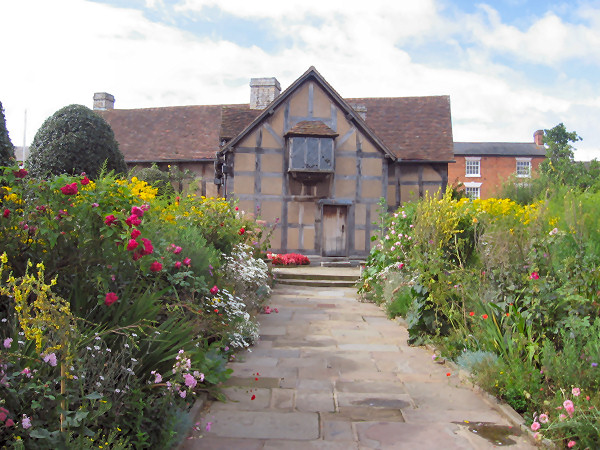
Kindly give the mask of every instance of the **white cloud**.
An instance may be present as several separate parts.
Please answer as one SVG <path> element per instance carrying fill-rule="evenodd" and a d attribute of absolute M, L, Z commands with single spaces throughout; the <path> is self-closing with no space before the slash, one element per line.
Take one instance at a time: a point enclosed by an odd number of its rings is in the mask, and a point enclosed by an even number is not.
<path fill-rule="evenodd" d="M 594 23 L 598 21 L 597 11 L 593 11 L 596 15 L 590 17 L 594 20 L 587 25 L 569 23 L 550 10 L 538 19 L 533 21 L 529 27 L 523 31 L 515 26 L 503 23 L 498 11 L 485 3 L 479 6 L 480 11 L 465 18 L 466 29 L 472 41 L 487 52 L 491 51 L 509 54 L 521 61 L 557 66 L 573 58 L 593 58 L 590 62 L 598 64 L 600 55 L 600 31 Z M 586 7 L 586 12 L 591 13 L 590 8 Z"/>
<path fill-rule="evenodd" d="M 573 25 L 549 12 L 523 31 L 504 23 L 496 11 L 487 6 L 475 15 L 458 14 L 449 21 L 437 1 L 397 2 L 309 2 L 300 0 L 269 2 L 187 0 L 165 13 L 167 25 L 151 21 L 139 10 L 113 7 L 81 0 L 0 2 L 0 41 L 18 41 L 18 45 L 4 46 L 4 56 L 13 70 L 1 72 L 0 99 L 5 107 L 13 144 L 22 144 L 23 110 L 28 108 L 28 141 L 44 119 L 61 107 L 74 102 L 91 106 L 93 92 L 106 91 L 116 96 L 116 108 L 133 108 L 191 104 L 247 103 L 250 77 L 276 76 L 284 89 L 313 64 L 343 97 L 376 97 L 450 94 L 455 140 L 532 141 L 533 130 L 552 127 L 561 121 L 584 137 L 584 146 L 600 148 L 593 122 L 600 112 L 599 80 L 590 79 L 585 89 L 565 75 L 561 91 L 553 92 L 522 71 L 519 64 L 508 65 L 493 58 L 499 52 L 522 58 L 537 58 L 541 62 L 560 62 L 560 58 L 573 57 L 588 58 L 596 50 L 580 43 L 596 43 L 598 33 L 589 26 Z M 258 41 L 242 46 L 221 37 L 205 37 L 175 28 L 173 17 L 179 13 L 192 20 L 204 6 L 222 9 L 226 14 L 269 23 L 270 38 L 292 43 L 272 52 L 261 49 Z M 452 56 L 421 58 L 416 62 L 411 49 L 418 43 L 431 46 L 448 41 Z M 146 0 L 146 5 L 157 11 L 169 9 L 162 0 Z M 594 9 L 586 11 L 590 24 L 600 24 L 600 13 Z M 573 49 L 573 32 L 580 41 L 577 49 Z"/>

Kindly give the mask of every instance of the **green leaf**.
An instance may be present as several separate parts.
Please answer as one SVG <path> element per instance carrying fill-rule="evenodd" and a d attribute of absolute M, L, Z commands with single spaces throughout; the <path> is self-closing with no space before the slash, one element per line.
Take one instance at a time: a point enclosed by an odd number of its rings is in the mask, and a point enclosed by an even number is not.
<path fill-rule="evenodd" d="M 100 393 L 94 392 L 90 394 L 89 394 L 84 397 L 85 398 L 89 400 L 95 400 L 102 399 L 103 397 Z"/>
<path fill-rule="evenodd" d="M 42 428 L 35 428 L 30 431 L 29 436 L 34 438 L 43 439 L 47 439 L 51 437 L 51 433 L 47 430 Z"/>

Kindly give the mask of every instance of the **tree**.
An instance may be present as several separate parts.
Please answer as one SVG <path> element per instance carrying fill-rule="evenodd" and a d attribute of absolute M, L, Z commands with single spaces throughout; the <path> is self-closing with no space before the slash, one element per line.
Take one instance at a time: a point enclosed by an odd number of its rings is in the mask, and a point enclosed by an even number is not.
<path fill-rule="evenodd" d="M 582 140 L 575 131 L 569 132 L 563 123 L 560 123 L 553 128 L 544 130 L 544 143 L 546 147 L 546 155 L 547 159 L 540 164 L 539 169 L 540 173 L 549 178 L 550 182 L 557 182 L 561 184 L 570 184 L 574 179 L 580 170 L 574 159 L 574 147 L 570 144 Z"/>
<path fill-rule="evenodd" d="M 59 110 L 45 121 L 36 134 L 32 143 L 28 160 L 29 168 L 33 176 L 59 175 L 63 173 L 76 174 L 84 172 L 91 178 L 96 178 L 105 164 L 108 171 L 124 174 L 127 170 L 123 155 L 119 149 L 110 125 L 99 115 L 83 105 L 70 105 Z"/>
<path fill-rule="evenodd" d="M 4 110 L 1 101 L 0 103 L 0 166 L 8 166 L 14 162 L 10 160 L 15 158 L 14 147 L 9 137 L 8 131 L 6 127 L 6 123 L 4 114 Z"/>
<path fill-rule="evenodd" d="M 596 160 L 586 163 L 574 160 L 574 148 L 571 144 L 583 139 L 574 131 L 569 132 L 562 122 L 551 129 L 544 130 L 544 143 L 547 149 L 546 155 L 547 159 L 540 164 L 539 170 L 547 187 L 567 186 L 577 188 L 583 190 L 590 189 L 595 191 L 600 189 L 600 163 Z"/>

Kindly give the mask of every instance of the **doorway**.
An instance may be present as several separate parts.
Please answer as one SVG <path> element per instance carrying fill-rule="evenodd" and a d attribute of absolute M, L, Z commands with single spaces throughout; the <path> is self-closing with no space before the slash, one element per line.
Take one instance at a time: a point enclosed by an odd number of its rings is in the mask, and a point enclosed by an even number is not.
<path fill-rule="evenodd" d="M 348 205 L 323 205 L 323 243 L 322 252 L 323 256 L 338 257 L 342 257 L 347 256 L 347 227 Z"/>

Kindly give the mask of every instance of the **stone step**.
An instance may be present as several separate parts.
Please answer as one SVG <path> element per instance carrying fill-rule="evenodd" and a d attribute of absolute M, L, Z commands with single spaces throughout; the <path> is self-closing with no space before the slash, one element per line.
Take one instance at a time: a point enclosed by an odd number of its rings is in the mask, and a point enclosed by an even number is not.
<path fill-rule="evenodd" d="M 358 280 L 358 276 L 351 274 L 339 274 L 317 273 L 302 273 L 296 272 L 276 271 L 277 279 L 280 280 L 331 280 L 346 281 L 350 281 L 354 282 Z"/>
<path fill-rule="evenodd" d="M 277 283 L 284 285 L 302 286 L 311 287 L 354 287 L 357 280 L 353 280 L 319 279 L 306 279 L 298 278 L 300 279 L 288 278 L 277 278 Z"/>

